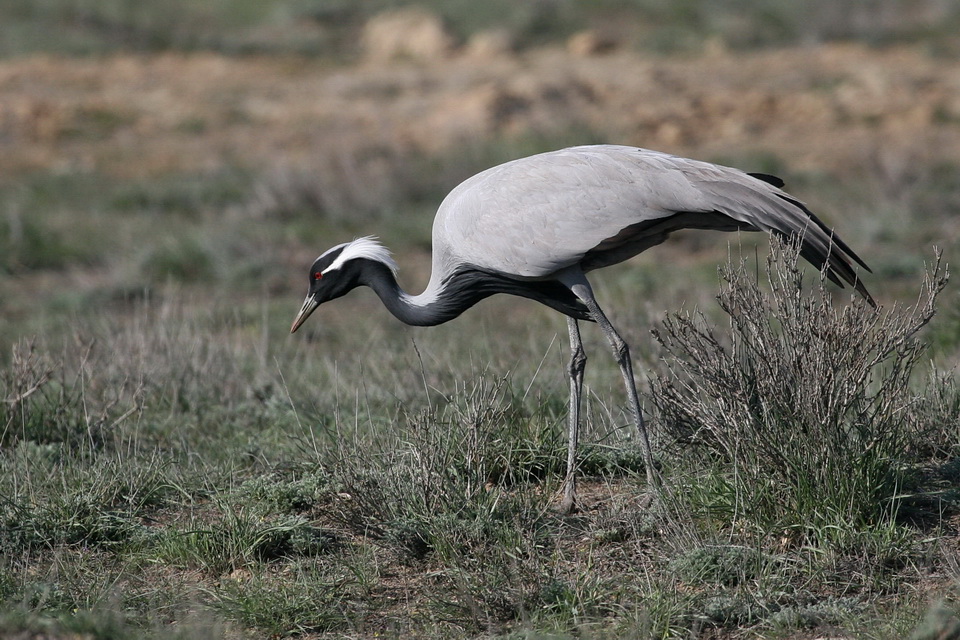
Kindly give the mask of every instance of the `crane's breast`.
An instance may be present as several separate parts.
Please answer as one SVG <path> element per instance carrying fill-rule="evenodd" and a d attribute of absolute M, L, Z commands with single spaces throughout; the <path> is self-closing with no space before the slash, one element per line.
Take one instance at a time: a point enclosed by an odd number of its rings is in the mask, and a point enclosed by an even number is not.
<path fill-rule="evenodd" d="M 693 210 L 702 205 L 685 175 L 674 166 L 672 156 L 625 147 L 605 146 L 569 149 L 530 157 L 500 165 L 476 175 L 455 188 L 441 204 L 434 225 L 434 248 L 456 261 L 519 277 L 542 278 L 581 262 L 587 253 L 620 236 L 625 229 L 642 229 L 644 221 L 654 222 L 680 211 Z M 615 261 L 631 257 L 629 252 Z"/>

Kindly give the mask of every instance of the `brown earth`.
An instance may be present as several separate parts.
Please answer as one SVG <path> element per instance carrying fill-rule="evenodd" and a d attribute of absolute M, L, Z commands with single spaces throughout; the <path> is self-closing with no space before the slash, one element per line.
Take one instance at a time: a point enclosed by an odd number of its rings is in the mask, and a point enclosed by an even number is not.
<path fill-rule="evenodd" d="M 125 55 L 94 59 L 29 58 L 0 61 L 0 174 L 9 178 L 30 170 L 94 169 L 119 177 L 145 176 L 168 171 L 204 171 L 231 164 L 259 168 L 302 161 L 318 154 L 349 154 L 370 146 L 397 152 L 450 152 L 462 144 L 494 136 L 561 133 L 572 128 L 589 132 L 592 139 L 632 144 L 710 159 L 744 153 L 772 153 L 795 169 L 841 172 L 850 167 L 867 166 L 894 173 L 916 162 L 960 161 L 960 60 L 932 58 L 910 47 L 876 50 L 854 45 L 835 45 L 733 55 L 717 47 L 704 56 L 667 59 L 622 50 L 587 56 L 557 46 L 516 54 L 494 48 L 492 55 L 461 55 L 421 62 L 411 60 L 336 66 L 321 61 L 289 57 L 233 58 L 210 54 L 142 56 Z"/>

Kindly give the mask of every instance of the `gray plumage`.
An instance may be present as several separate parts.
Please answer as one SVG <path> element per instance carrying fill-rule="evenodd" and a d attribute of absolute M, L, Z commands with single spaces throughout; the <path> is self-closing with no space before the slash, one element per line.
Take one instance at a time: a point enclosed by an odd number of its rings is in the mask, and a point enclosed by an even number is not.
<path fill-rule="evenodd" d="M 801 240 L 801 254 L 837 284 L 848 283 L 874 305 L 851 262 L 868 269 L 863 261 L 802 203 L 780 189 L 782 181 L 774 177 L 626 146 L 599 145 L 576 147 L 523 158 L 488 169 L 462 182 L 441 203 L 433 225 L 432 275 L 424 292 L 412 297 L 397 286 L 395 265 L 386 249 L 367 237 L 329 249 L 312 264 L 308 295 L 290 331 L 295 331 L 320 303 L 339 297 L 359 285 L 371 286 L 392 313 L 407 324 L 429 326 L 451 320 L 484 297 L 502 292 L 537 300 L 567 315 L 572 350 L 568 464 L 562 508 L 573 509 L 575 457 L 584 360 L 577 320 L 596 321 L 609 340 L 622 372 L 632 411 L 644 443 L 648 480 L 656 485 L 649 443 L 638 403 L 628 349 L 595 300 L 585 273 L 620 262 L 664 241 L 670 233 L 683 228 L 758 231 Z"/>

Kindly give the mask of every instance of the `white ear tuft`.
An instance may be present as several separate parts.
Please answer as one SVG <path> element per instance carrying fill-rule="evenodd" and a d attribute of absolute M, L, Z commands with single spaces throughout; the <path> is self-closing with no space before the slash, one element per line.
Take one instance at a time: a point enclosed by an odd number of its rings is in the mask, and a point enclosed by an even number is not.
<path fill-rule="evenodd" d="M 377 241 L 376 236 L 365 236 L 343 245 L 343 250 L 333 263 L 327 267 L 326 272 L 338 269 L 349 260 L 363 258 L 374 260 L 384 264 L 396 275 L 398 267 L 389 250 Z"/>

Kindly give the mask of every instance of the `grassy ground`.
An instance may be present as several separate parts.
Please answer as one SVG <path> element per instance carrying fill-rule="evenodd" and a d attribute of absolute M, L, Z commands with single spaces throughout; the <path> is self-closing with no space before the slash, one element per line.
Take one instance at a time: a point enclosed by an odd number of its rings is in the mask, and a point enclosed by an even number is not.
<path fill-rule="evenodd" d="M 123 50 L 231 49 L 251 25 L 286 24 L 285 3 L 250 3 L 182 25 L 165 23 L 147 4 L 54 2 L 5 4 L 23 38 L 14 53 L 58 49 L 28 36 L 53 19 L 73 25 L 60 50 L 113 51 L 106 59 L 25 58 L 0 62 L 0 84 L 9 103 L 0 128 L 0 637 L 117 638 L 369 637 L 666 638 L 960 638 L 957 597 L 960 298 L 944 274 L 960 240 L 956 65 L 928 54 L 943 45 L 876 51 L 844 47 L 675 60 L 628 55 L 578 60 L 553 48 L 484 63 L 437 61 L 433 67 L 379 69 L 292 57 L 289 42 L 257 57 L 120 55 Z M 621 381 L 599 332 L 585 328 L 588 365 L 580 513 L 562 517 L 553 511 L 562 476 L 567 385 L 564 321 L 527 300 L 489 299 L 450 325 L 418 330 L 397 324 L 368 290 L 322 309 L 292 338 L 288 326 L 302 299 L 306 268 L 320 250 L 355 235 L 377 233 L 396 250 L 409 289 L 427 281 L 431 216 L 442 195 L 464 176 L 502 160 L 569 143 L 642 142 L 785 176 L 792 191 L 829 219 L 875 270 L 865 280 L 884 305 L 878 316 L 835 288 L 823 293 L 811 268 L 796 271 L 789 251 L 775 250 L 767 277 L 767 242 L 753 236 L 685 235 L 594 278 L 598 293 L 633 347 L 667 493 L 647 507 L 644 469 L 623 406 Z M 468 136 L 453 126 L 508 96 L 524 108 L 481 119 Z M 451 2 L 449 17 L 465 35 L 491 21 Z M 731 24 L 695 3 L 682 24 Z M 553 29 L 564 36 L 579 5 L 558 3 Z M 547 18 L 512 15 L 534 45 Z M 665 22 L 674 14 L 654 3 L 642 10 Z M 935 243 L 946 253 L 937 270 Z"/>
<path fill-rule="evenodd" d="M 827 319 L 790 328 L 773 303 L 732 302 L 733 318 L 773 317 L 764 347 L 715 328 L 747 378 L 718 379 L 698 370 L 682 345 L 700 334 L 681 328 L 685 314 L 660 329 L 666 352 L 652 351 L 645 327 L 658 324 L 646 303 L 624 296 L 617 313 L 637 320 L 627 328 L 653 381 L 658 457 L 671 494 L 644 509 L 643 469 L 620 403 L 617 375 L 596 335 L 592 335 L 582 512 L 566 518 L 552 512 L 562 474 L 565 395 L 561 322 L 541 310 L 494 300 L 454 324 L 427 331 L 397 327 L 368 295 L 326 311 L 295 340 L 284 335 L 293 305 L 269 300 L 202 299 L 186 286 L 73 314 L 70 322 L 16 343 L 3 373 L 2 587 L 4 633 L 87 633 L 94 637 L 229 637 L 295 634 L 370 637 L 514 635 L 529 637 L 793 636 L 808 629 L 836 629 L 865 638 L 905 637 L 933 603 L 954 598 L 956 528 L 954 459 L 960 395 L 954 378 L 932 379 L 919 344 L 906 338 L 929 310 L 888 311 L 878 323 L 864 306 L 835 306 L 807 282 L 805 294 L 817 302 L 799 316 Z M 821 352 L 802 370 L 783 344 Z M 757 368 L 782 351 L 785 359 L 770 366 L 780 379 Z M 793 314 L 796 297 L 787 289 L 780 313 Z M 752 268 L 730 289 L 751 291 Z M 611 288 L 634 286 L 625 270 Z M 749 399 L 748 388 L 763 392 L 759 409 Z M 879 364 L 849 361 L 852 352 Z M 839 395 L 839 410 L 823 398 Z M 833 334 L 829 351 L 819 341 Z"/>

